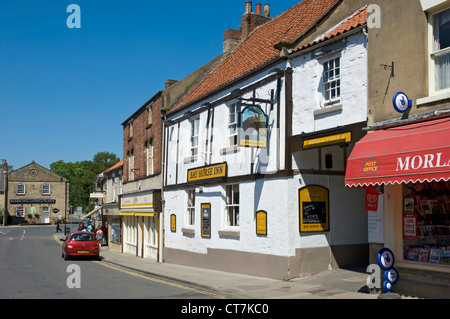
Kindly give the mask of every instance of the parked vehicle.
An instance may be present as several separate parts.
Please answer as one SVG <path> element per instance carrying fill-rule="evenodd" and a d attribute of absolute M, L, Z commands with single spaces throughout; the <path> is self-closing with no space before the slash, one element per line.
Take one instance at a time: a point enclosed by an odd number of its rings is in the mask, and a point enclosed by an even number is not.
<path fill-rule="evenodd" d="M 100 245 L 96 238 L 94 233 L 90 232 L 82 231 L 78 231 L 70 234 L 66 239 L 62 247 L 62 257 L 66 260 L 73 256 L 90 256 L 96 259 L 99 259 Z"/>

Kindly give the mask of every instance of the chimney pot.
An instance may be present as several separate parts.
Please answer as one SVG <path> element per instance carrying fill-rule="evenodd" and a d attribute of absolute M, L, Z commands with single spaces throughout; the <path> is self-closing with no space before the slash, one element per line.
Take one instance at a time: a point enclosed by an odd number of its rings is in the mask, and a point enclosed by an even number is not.
<path fill-rule="evenodd" d="M 264 7 L 264 16 L 266 17 L 270 17 L 270 6 L 269 4 L 265 4 Z"/>
<path fill-rule="evenodd" d="M 245 14 L 250 13 L 252 12 L 252 3 L 251 1 L 247 1 L 245 2 L 246 8 Z"/>
<path fill-rule="evenodd" d="M 257 14 L 261 15 L 261 4 L 256 4 L 256 14 Z"/>

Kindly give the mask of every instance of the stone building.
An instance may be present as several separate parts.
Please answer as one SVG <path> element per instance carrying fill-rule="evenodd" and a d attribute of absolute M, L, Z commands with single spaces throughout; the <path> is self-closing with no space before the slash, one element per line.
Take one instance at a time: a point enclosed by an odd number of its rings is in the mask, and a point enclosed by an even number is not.
<path fill-rule="evenodd" d="M 27 165 L 9 173 L 8 178 L 7 209 L 8 213 L 11 217 L 11 223 L 14 224 L 27 223 L 25 224 L 41 223 L 46 224 L 55 223 L 58 217 L 67 218 L 69 211 L 69 189 L 70 185 L 67 179 L 54 173 L 33 161 L 33 162 Z"/>

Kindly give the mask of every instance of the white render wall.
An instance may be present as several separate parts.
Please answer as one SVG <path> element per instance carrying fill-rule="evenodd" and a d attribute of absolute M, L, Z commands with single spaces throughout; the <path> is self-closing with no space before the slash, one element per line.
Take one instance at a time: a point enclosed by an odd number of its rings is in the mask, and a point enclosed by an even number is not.
<path fill-rule="evenodd" d="M 239 183 L 240 191 L 240 227 L 228 229 L 225 222 L 225 185 L 203 186 L 201 194 L 199 185 L 191 185 L 196 189 L 194 234 L 182 231 L 183 227 L 188 228 L 186 224 L 187 206 L 187 189 L 166 189 L 164 193 L 165 199 L 165 247 L 197 253 L 206 254 L 208 248 L 251 252 L 279 256 L 294 256 L 296 249 L 367 243 L 367 215 L 364 211 L 363 194 L 361 190 L 345 189 L 344 176 L 322 175 L 298 175 L 288 178 L 277 178 L 243 182 Z M 293 135 L 297 135 L 365 121 L 367 117 L 367 65 L 366 40 L 362 32 L 348 37 L 346 46 L 341 50 L 341 111 L 314 117 L 314 110 L 319 109 L 322 95 L 319 91 L 322 74 L 321 60 L 311 59 L 311 52 L 275 67 L 285 69 L 289 64 L 293 69 Z M 177 123 L 169 128 L 168 185 L 176 185 L 176 162 L 178 162 L 177 184 L 186 183 L 188 169 L 206 165 L 228 162 L 228 177 L 250 175 L 251 148 L 241 148 L 235 153 L 221 154 L 220 150 L 226 147 L 228 115 L 228 106 L 224 103 L 215 107 L 212 158 L 211 164 L 205 152 L 205 141 L 207 137 L 207 111 L 200 113 L 199 154 L 196 162 L 185 162 L 185 158 L 190 156 L 190 125 L 188 119 L 181 122 L 179 132 Z M 330 203 L 330 232 L 299 233 L 299 215 L 298 190 L 307 185 L 320 185 L 329 189 Z M 255 173 L 269 173 L 284 169 L 285 139 L 285 78 L 281 79 L 280 105 L 275 104 L 273 112 L 269 113 L 270 140 L 268 156 L 263 156 L 266 150 L 254 150 Z M 293 156 L 293 169 L 317 169 L 316 149 Z M 211 203 L 211 238 L 201 238 L 200 207 L 202 203 Z M 255 214 L 259 209 L 268 212 L 267 236 L 256 236 Z M 208 103 L 224 97 L 235 89 L 243 88 L 267 76 L 267 71 L 230 88 L 225 92 L 210 98 Z M 276 90 L 277 81 L 273 81 L 255 90 L 258 98 L 268 99 L 270 90 Z M 240 230 L 240 238 L 220 237 L 218 231 Z M 344 160 L 337 155 L 334 163 L 337 171 L 345 169 Z M 170 232 L 170 214 L 176 214 L 176 232 Z M 280 131 L 276 130 L 276 115 L 280 106 Z M 277 164 L 277 134 L 279 134 L 280 146 L 279 160 Z M 339 154 L 343 151 L 336 145 L 328 150 Z M 186 111 L 198 109 L 205 100 Z M 180 137 L 178 156 L 176 140 L 178 133 Z M 251 97 L 250 92 L 242 97 Z M 270 106 L 262 104 L 264 110 Z"/>
<path fill-rule="evenodd" d="M 317 58 L 311 58 L 315 51 L 296 57 L 292 62 L 293 72 L 293 135 L 313 132 L 350 124 L 366 121 L 367 117 L 367 45 L 366 36 L 362 33 L 357 33 L 347 38 L 346 46 L 340 51 L 341 95 L 341 102 L 337 104 L 342 106 L 342 110 L 321 115 L 314 116 L 314 111 L 323 108 L 322 95 L 322 76 L 323 68 L 322 63 L 332 57 L 339 56 L 333 53 Z"/>

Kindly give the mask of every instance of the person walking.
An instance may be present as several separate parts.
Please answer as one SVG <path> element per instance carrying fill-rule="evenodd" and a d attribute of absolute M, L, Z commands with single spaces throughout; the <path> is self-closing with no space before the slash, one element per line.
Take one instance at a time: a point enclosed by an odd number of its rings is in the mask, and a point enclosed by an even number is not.
<path fill-rule="evenodd" d="M 58 218 L 56 222 L 56 232 L 57 234 L 59 230 L 60 231 L 62 232 L 62 230 L 60 228 L 61 219 Z"/>

